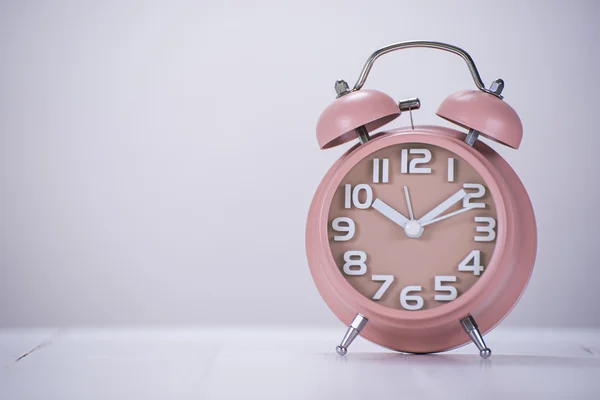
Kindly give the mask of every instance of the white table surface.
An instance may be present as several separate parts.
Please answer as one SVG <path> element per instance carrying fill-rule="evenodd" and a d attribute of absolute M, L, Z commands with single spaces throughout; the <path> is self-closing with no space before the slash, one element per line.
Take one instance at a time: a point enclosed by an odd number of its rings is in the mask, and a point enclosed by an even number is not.
<path fill-rule="evenodd" d="M 477 399 L 600 399 L 600 330 L 515 330 L 500 327 L 485 337 L 494 354 L 490 360 L 481 360 L 473 344 L 442 355 L 407 355 L 389 352 L 358 337 L 346 357 L 337 356 L 333 350 L 344 332 L 344 328 L 324 330 L 304 328 L 231 327 L 225 328 L 170 329 L 114 329 L 108 330 L 76 329 L 0 330 L 0 399 L 274 399 Z M 14 360 L 41 344 L 39 348 L 20 360 Z"/>

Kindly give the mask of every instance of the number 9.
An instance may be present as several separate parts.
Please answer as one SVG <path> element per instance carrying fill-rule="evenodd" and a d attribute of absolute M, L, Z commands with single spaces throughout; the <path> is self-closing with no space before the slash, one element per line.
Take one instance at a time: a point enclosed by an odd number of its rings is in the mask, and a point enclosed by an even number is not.
<path fill-rule="evenodd" d="M 340 232 L 346 232 L 346 235 L 342 236 L 334 236 L 334 241 L 347 241 L 353 238 L 355 233 L 355 225 L 354 221 L 350 218 L 346 217 L 339 217 L 334 219 L 332 223 L 332 227 L 335 231 Z"/>

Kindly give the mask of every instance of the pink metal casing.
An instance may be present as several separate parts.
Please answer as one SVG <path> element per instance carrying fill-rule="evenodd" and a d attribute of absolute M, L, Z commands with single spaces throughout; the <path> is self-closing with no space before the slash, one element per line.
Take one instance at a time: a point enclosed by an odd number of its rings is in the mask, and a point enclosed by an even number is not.
<path fill-rule="evenodd" d="M 364 125 L 369 133 L 395 119 L 400 115 L 399 107 L 391 97 L 377 90 L 366 89 L 348 93 L 334 100 L 322 113 L 317 124 L 317 139 L 321 149 L 333 147 L 357 138 L 354 129 Z"/>
<path fill-rule="evenodd" d="M 452 94 L 443 101 L 436 112 L 438 116 L 457 124 L 468 129 L 472 128 L 480 132 L 483 136 L 513 148 L 517 149 L 521 143 L 523 132 L 521 120 L 513 108 L 505 102 L 493 95 L 477 90 L 466 90 Z"/>
<path fill-rule="evenodd" d="M 315 193 L 308 216 L 306 237 L 307 255 L 312 276 L 321 295 L 332 311 L 345 325 L 349 325 L 358 312 L 367 318 L 368 322 L 361 335 L 371 341 L 391 349 L 416 353 L 428 353 L 448 350 L 471 342 L 458 321 L 469 314 L 475 318 L 482 332 L 488 332 L 506 316 L 518 301 L 526 286 L 533 269 L 537 243 L 535 219 L 529 198 L 521 182 L 510 166 L 492 149 L 480 141 L 476 142 L 474 149 L 464 143 L 464 133 L 441 127 L 420 127 L 413 130 L 406 128 L 376 135 L 366 144 L 353 147 L 338 160 L 327 173 Z M 497 207 L 498 231 L 496 248 L 485 272 L 474 286 L 451 303 L 431 309 L 414 312 L 387 308 L 361 295 L 346 281 L 335 262 L 329 248 L 327 226 L 329 209 L 335 191 L 351 168 L 374 151 L 394 144 L 415 142 L 437 145 L 452 151 L 474 167 L 485 181 Z"/>

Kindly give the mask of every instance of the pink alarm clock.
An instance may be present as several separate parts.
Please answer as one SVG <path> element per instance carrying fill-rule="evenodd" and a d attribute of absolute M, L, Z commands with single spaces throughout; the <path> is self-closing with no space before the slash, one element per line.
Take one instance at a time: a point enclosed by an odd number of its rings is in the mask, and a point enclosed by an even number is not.
<path fill-rule="evenodd" d="M 335 351 L 344 356 L 349 346 L 358 335 L 387 348 L 403 352 L 426 353 L 445 351 L 473 341 L 484 359 L 492 354 L 482 336 L 492 329 L 510 312 L 524 291 L 533 269 L 537 243 L 535 217 L 527 192 L 514 171 L 502 157 L 477 138 L 484 137 L 517 150 L 522 139 L 522 125 L 518 115 L 500 96 L 505 83 L 499 78 L 486 88 L 471 57 L 461 48 L 439 42 L 411 41 L 389 45 L 374 52 L 367 61 L 353 90 L 342 79 L 335 84 L 337 98 L 322 113 L 317 124 L 317 140 L 322 150 L 355 140 L 359 142 L 337 160 L 322 180 L 314 196 L 307 220 L 306 245 L 311 274 L 322 297 L 333 312 L 349 328 Z M 464 90 L 444 99 L 436 114 L 468 132 L 437 126 L 413 126 L 411 112 L 420 108 L 420 101 L 415 98 L 397 102 L 378 90 L 362 89 L 374 61 L 383 54 L 410 47 L 427 47 L 451 52 L 465 59 L 478 90 Z M 371 133 L 399 116 L 403 112 L 410 112 L 412 126 L 384 132 Z"/>

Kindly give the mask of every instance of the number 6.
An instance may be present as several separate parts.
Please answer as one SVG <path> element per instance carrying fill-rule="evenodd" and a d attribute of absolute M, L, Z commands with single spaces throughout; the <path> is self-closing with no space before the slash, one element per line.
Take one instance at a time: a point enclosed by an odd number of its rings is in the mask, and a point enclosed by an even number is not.
<path fill-rule="evenodd" d="M 419 286 L 408 286 L 401 290 L 400 296 L 400 300 L 401 306 L 407 310 L 419 310 L 424 306 L 424 301 L 422 297 L 417 295 L 410 295 L 407 293 L 414 291 L 421 291 L 423 287 Z M 409 304 L 408 301 L 415 302 L 414 304 Z"/>

